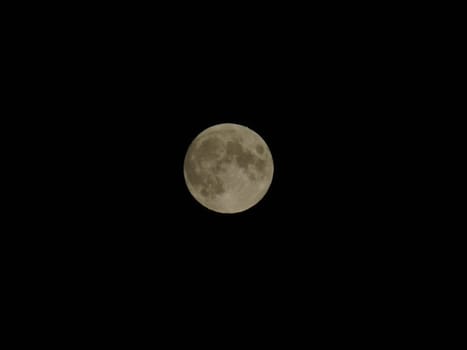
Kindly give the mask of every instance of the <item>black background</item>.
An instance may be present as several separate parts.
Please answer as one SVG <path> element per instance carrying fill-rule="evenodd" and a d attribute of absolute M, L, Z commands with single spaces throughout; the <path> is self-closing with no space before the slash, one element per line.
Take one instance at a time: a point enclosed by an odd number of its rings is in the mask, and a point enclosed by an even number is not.
<path fill-rule="evenodd" d="M 114 13 L 107 8 L 85 11 L 87 16 L 60 16 L 46 33 L 29 33 L 36 46 L 30 49 L 37 59 L 30 88 L 40 97 L 31 102 L 44 116 L 31 124 L 45 131 L 38 136 L 45 148 L 35 151 L 41 157 L 36 170 L 41 188 L 35 203 L 42 208 L 34 222 L 47 230 L 36 242 L 48 248 L 43 256 L 58 273 L 63 290 L 80 296 L 80 306 L 98 305 L 103 313 L 131 313 L 135 310 L 168 310 L 168 325 L 182 312 L 193 322 L 205 312 L 216 318 L 226 314 L 262 316 L 272 322 L 300 310 L 315 310 L 324 326 L 337 314 L 343 321 L 363 312 L 370 320 L 374 311 L 397 304 L 397 292 L 391 283 L 412 241 L 402 234 L 404 218 L 410 214 L 410 196 L 400 197 L 401 179 L 407 174 L 393 163 L 408 161 L 399 156 L 413 125 L 406 119 L 411 77 L 401 76 L 408 59 L 393 49 L 394 31 L 380 11 L 368 17 L 356 9 L 314 9 L 307 12 L 251 9 L 237 16 L 232 9 L 220 15 L 194 16 L 189 10 L 119 9 Z M 258 132 L 268 144 L 273 155 L 275 170 L 271 189 L 260 203 L 242 214 L 226 215 L 211 212 L 197 203 L 186 188 L 183 176 L 183 159 L 191 140 L 206 127 L 225 122 L 242 124 Z"/>

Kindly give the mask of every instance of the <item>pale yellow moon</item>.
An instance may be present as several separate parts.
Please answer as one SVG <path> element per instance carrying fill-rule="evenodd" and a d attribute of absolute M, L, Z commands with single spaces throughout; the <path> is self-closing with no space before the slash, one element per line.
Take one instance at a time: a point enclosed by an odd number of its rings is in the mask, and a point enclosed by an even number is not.
<path fill-rule="evenodd" d="M 244 126 L 230 123 L 224 123 L 215 125 L 204 130 L 194 139 L 187 151 L 184 162 L 184 175 L 186 184 L 191 194 L 200 204 L 213 211 L 221 213 L 237 213 L 242 212 L 256 205 L 266 194 L 272 182 L 274 168 L 272 155 L 266 142 L 254 131 Z"/>

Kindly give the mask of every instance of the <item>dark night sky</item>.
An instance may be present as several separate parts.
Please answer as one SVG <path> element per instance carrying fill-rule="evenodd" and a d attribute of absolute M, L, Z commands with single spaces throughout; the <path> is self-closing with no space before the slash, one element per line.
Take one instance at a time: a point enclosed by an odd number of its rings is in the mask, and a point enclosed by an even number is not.
<path fill-rule="evenodd" d="M 142 305 L 158 292 L 167 299 L 176 298 L 178 307 L 196 308 L 205 301 L 208 305 L 237 294 L 230 307 L 242 309 L 242 295 L 267 314 L 274 299 L 286 300 L 293 309 L 303 307 L 311 294 L 318 303 L 314 311 L 326 313 L 325 308 L 354 308 L 357 300 L 372 300 L 367 288 L 381 289 L 395 263 L 393 252 L 397 246 L 399 260 L 408 244 L 400 230 L 404 217 L 409 215 L 410 197 L 401 201 L 399 186 L 405 173 L 393 165 L 400 152 L 410 126 L 406 120 L 405 89 L 411 82 L 401 83 L 397 57 L 389 49 L 391 42 L 383 26 L 377 31 L 378 17 L 364 23 L 330 9 L 323 14 L 279 17 L 262 13 L 264 21 L 237 22 L 220 16 L 214 25 L 174 16 L 184 27 L 169 19 L 156 21 L 149 14 L 124 21 L 119 17 L 96 17 L 101 26 L 86 24 L 90 31 L 66 32 L 54 58 L 44 60 L 57 74 L 37 73 L 51 86 L 38 86 L 47 96 L 37 101 L 51 116 L 39 122 L 53 137 L 43 139 L 53 153 L 49 163 L 44 159 L 40 166 L 54 190 L 44 219 L 52 222 L 49 245 L 68 262 L 65 275 L 80 273 L 105 289 L 123 280 L 123 289 L 137 288 Z M 213 124 L 231 122 L 251 127 L 267 141 L 274 159 L 275 171 L 271 189 L 258 205 L 243 213 L 225 216 L 208 211 L 192 198 L 183 179 L 183 158 L 190 143 L 198 133 Z M 283 302 L 277 312 L 287 312 Z M 48 164 L 54 166 L 55 172 L 46 171 Z"/>
<path fill-rule="evenodd" d="M 391 228 L 390 195 L 395 186 L 390 151 L 397 148 L 397 138 L 391 138 L 391 132 L 402 120 L 393 113 L 402 105 L 395 65 L 381 42 L 385 42 L 385 32 L 368 32 L 362 24 L 349 27 L 351 19 L 334 26 L 325 19 L 289 21 L 284 25 L 252 26 L 240 30 L 226 24 L 221 31 L 201 25 L 192 30 L 185 26 L 169 26 L 143 19 L 126 26 L 120 23 L 111 34 L 105 27 L 67 35 L 63 42 L 74 44 L 61 46 L 56 86 L 58 105 L 57 116 L 67 112 L 67 119 L 56 119 L 51 125 L 62 128 L 58 136 L 70 147 L 63 159 L 74 159 L 60 171 L 72 176 L 76 210 L 67 213 L 78 227 L 97 227 L 105 232 L 93 238 L 105 245 L 111 237 L 119 237 L 115 244 L 150 250 L 154 246 L 167 246 L 162 250 L 175 252 L 184 244 L 191 261 L 198 254 L 219 254 L 227 259 L 243 251 L 246 257 L 284 255 L 291 259 L 305 256 L 308 249 L 332 254 L 335 260 L 351 258 L 349 251 L 364 252 L 366 242 L 374 238 L 374 231 L 383 232 Z M 247 212 L 233 216 L 211 213 L 196 203 L 187 190 L 183 178 L 183 158 L 189 144 L 196 135 L 207 127 L 220 122 L 231 122 L 246 125 L 262 135 L 270 147 L 275 161 L 275 172 L 272 186 L 263 201 Z M 72 82 L 72 91 L 61 87 Z"/>
<path fill-rule="evenodd" d="M 365 72 L 366 67 L 356 61 L 350 69 L 343 68 L 338 57 L 340 52 L 323 53 L 321 46 L 310 52 L 272 53 L 276 47 L 272 42 L 269 48 L 242 50 L 239 45 L 222 55 L 216 45 L 208 49 L 202 47 L 196 57 L 172 61 L 170 57 L 163 61 L 144 60 L 143 67 L 136 67 L 135 77 L 126 77 L 113 85 L 89 109 L 99 108 L 83 128 L 91 132 L 91 142 L 84 148 L 87 153 L 85 171 L 90 171 L 84 183 L 86 196 L 80 203 L 86 207 L 85 222 L 98 225 L 104 231 L 94 238 L 101 246 L 113 241 L 119 249 L 131 248 L 131 254 L 152 256 L 153 248 L 183 270 L 190 265 L 205 264 L 216 273 L 230 269 L 239 269 L 248 274 L 266 261 L 272 266 L 288 266 L 287 273 L 299 273 L 313 262 L 321 264 L 332 270 L 336 266 L 361 263 L 362 256 L 372 259 L 388 247 L 383 244 L 391 227 L 388 196 L 391 186 L 388 175 L 391 171 L 385 164 L 389 110 L 380 90 L 373 83 L 375 73 Z M 220 122 L 232 122 L 248 126 L 262 135 L 271 148 L 275 163 L 274 179 L 268 194 L 255 208 L 237 215 L 223 215 L 210 212 L 195 202 L 187 190 L 183 177 L 183 159 L 189 144 L 196 135 L 207 127 Z M 211 59 L 216 54 L 223 58 Z"/>

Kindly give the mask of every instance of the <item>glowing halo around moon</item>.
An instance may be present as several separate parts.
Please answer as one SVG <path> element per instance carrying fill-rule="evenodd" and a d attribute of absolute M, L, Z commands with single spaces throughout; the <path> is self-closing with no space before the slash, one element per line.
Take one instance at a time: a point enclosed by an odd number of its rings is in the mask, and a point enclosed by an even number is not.
<path fill-rule="evenodd" d="M 206 208 L 219 213 L 238 213 L 249 209 L 257 204 L 266 194 L 271 184 L 274 170 L 272 155 L 266 142 L 254 131 L 244 126 L 230 123 L 224 123 L 212 126 L 204 130 L 193 140 L 188 149 L 184 161 L 184 176 L 187 187 L 194 198 Z"/>

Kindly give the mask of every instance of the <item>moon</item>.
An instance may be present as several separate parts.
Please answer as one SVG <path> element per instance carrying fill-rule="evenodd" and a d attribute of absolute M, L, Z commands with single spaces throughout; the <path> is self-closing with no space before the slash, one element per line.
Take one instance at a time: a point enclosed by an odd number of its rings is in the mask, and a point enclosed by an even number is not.
<path fill-rule="evenodd" d="M 232 214 L 242 212 L 256 205 L 265 195 L 269 189 L 272 181 L 274 169 L 273 160 L 269 147 L 259 134 L 247 127 L 238 124 L 228 123 L 222 123 L 210 127 L 201 132 L 192 142 L 187 151 L 184 161 L 184 178 L 190 193 L 199 203 L 210 210 L 220 213 Z"/>

